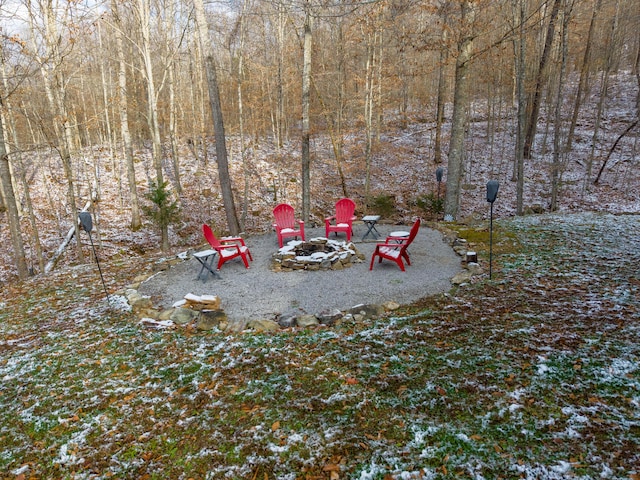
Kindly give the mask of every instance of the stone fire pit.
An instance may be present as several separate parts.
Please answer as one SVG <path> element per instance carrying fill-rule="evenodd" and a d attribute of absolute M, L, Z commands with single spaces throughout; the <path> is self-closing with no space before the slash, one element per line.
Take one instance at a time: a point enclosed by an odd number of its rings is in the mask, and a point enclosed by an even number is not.
<path fill-rule="evenodd" d="M 317 237 L 305 242 L 299 241 L 290 241 L 273 255 L 273 270 L 278 271 L 309 270 L 339 270 L 350 266 L 354 263 L 364 262 L 365 256 L 359 252 L 352 242 L 339 241 L 328 239 L 324 237 Z"/>

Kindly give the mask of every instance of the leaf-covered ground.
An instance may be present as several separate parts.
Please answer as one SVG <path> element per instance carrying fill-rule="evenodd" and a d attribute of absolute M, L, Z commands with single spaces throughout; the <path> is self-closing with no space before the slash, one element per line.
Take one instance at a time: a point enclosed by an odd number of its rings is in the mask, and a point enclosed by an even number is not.
<path fill-rule="evenodd" d="M 485 278 L 396 312 L 392 317 L 329 329 L 291 330 L 269 335 L 194 332 L 189 330 L 152 330 L 138 325 L 118 295 L 112 295 L 109 308 L 94 265 L 78 267 L 7 289 L 0 310 L 0 478 L 348 479 L 513 478 L 640 478 L 640 216 L 582 214 L 562 216 L 550 215 L 503 220 L 494 224 L 493 279 Z M 108 291 L 114 291 L 146 267 L 141 261 L 104 265 Z M 475 246 L 485 267 L 488 259 L 486 225 L 454 227 Z"/>

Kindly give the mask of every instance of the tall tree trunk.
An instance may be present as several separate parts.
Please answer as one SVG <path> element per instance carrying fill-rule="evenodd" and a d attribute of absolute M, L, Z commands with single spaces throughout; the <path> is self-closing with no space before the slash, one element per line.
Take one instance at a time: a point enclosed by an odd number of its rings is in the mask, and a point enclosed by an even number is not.
<path fill-rule="evenodd" d="M 584 182 L 584 192 L 590 188 L 593 165 L 596 147 L 600 133 L 600 128 L 608 92 L 610 75 L 613 67 L 613 51 L 616 47 L 616 42 L 615 40 L 617 32 L 619 16 L 619 9 L 620 1 L 616 0 L 615 5 L 615 13 L 608 36 L 605 57 L 605 65 L 601 75 L 601 82 L 596 115 L 593 131 L 590 152 L 587 158 L 586 172 Z"/>
<path fill-rule="evenodd" d="M 302 188 L 302 215 L 304 221 L 308 221 L 310 214 L 310 163 L 310 98 L 311 76 L 312 32 L 312 21 L 309 2 L 305 1 L 304 41 L 303 48 L 302 100 L 302 156 L 301 160 Z"/>
<path fill-rule="evenodd" d="M 558 13 L 562 0 L 554 0 L 550 16 L 543 50 L 536 75 L 536 79 L 527 127 L 524 145 L 524 158 L 531 159 L 531 153 L 536 133 L 540 107 L 540 99 L 542 92 L 542 86 L 545 72 L 552 46 L 555 33 L 555 25 Z"/>
<path fill-rule="evenodd" d="M 23 189 L 26 207 L 31 228 L 32 247 L 35 251 L 40 273 L 43 272 L 45 263 L 39 233 L 38 225 L 34 211 L 32 199 L 21 152 L 20 147 L 13 111 L 9 99 L 6 97 L 4 104 L 6 111 L 5 120 L 12 139 L 15 151 L 14 157 L 17 165 L 17 174 Z M 4 94 L 8 94 L 9 90 L 4 60 L 0 60 L 0 74 L 2 77 L 2 85 L 4 90 Z M 9 153 L 6 142 L 5 144 L 5 153 Z M 15 206 L 18 207 L 17 201 Z M 0 137 L 1 142 L 3 137 Z"/>
<path fill-rule="evenodd" d="M 563 11 L 563 15 L 561 45 L 560 53 L 561 57 L 560 64 L 560 71 L 558 76 L 555 109 L 554 127 L 553 150 L 553 156 L 551 176 L 551 200 L 550 207 L 551 211 L 556 211 L 557 208 L 564 163 L 563 159 L 566 153 L 561 147 L 562 127 L 562 112 L 563 100 L 564 80 L 566 68 L 568 44 L 567 46 L 568 26 L 570 17 L 570 9 L 565 5 Z"/>
<path fill-rule="evenodd" d="M 526 8 L 526 0 L 517 0 L 517 15 L 514 15 L 519 24 L 518 31 L 518 38 L 515 44 L 516 86 L 517 108 L 517 129 L 515 159 L 516 203 L 516 214 L 521 216 L 524 212 L 524 154 L 526 111 L 525 79 L 526 71 L 526 43 L 525 30 Z"/>
<path fill-rule="evenodd" d="M 237 216 L 228 164 L 224 125 L 213 48 L 208 38 L 208 26 L 206 19 L 203 0 L 194 0 L 196 26 L 204 58 L 208 87 L 210 104 L 214 125 L 217 161 L 220 186 L 227 220 L 229 231 L 232 235 L 240 234 L 240 228 Z"/>
<path fill-rule="evenodd" d="M 447 33 L 448 30 L 444 26 L 446 19 L 443 23 L 442 37 L 443 45 L 441 45 L 439 54 L 438 73 L 437 99 L 436 102 L 436 122 L 434 146 L 434 160 L 436 164 L 442 164 L 442 147 L 441 143 L 442 135 L 442 128 L 444 121 L 445 91 L 445 76 L 444 74 L 447 62 L 448 54 L 448 50 L 446 45 Z"/>
<path fill-rule="evenodd" d="M 124 155 L 127 171 L 127 176 L 129 191 L 129 199 L 131 210 L 131 215 L 130 228 L 135 231 L 141 228 L 142 225 L 135 170 L 132 141 L 129 126 L 128 93 L 128 89 L 126 73 L 126 65 L 120 19 L 117 10 L 117 2 L 112 0 L 112 11 L 114 15 L 114 21 L 115 25 L 114 32 L 116 40 L 116 44 L 118 61 L 118 101 L 120 121 L 120 129 L 123 143 Z"/>
<path fill-rule="evenodd" d="M 601 7 L 602 0 L 594 0 L 593 8 L 590 23 L 588 30 L 585 48 L 579 78 L 569 130 L 565 149 L 569 152 L 572 148 L 572 144 L 578 117 L 587 84 L 590 63 L 591 49 L 595 29 L 596 19 Z"/>
<path fill-rule="evenodd" d="M 79 229 L 77 216 L 78 208 L 76 201 L 73 170 L 71 160 L 74 142 L 74 135 L 69 113 L 65 104 L 66 90 L 66 82 L 61 70 L 63 63 L 63 56 L 60 51 L 59 36 L 57 29 L 57 21 L 53 4 L 51 0 L 39 5 L 44 23 L 44 37 L 46 52 L 45 56 L 38 56 L 38 62 L 43 81 L 45 93 L 54 116 L 53 125 L 56 137 L 58 152 L 60 156 L 67 184 L 67 201 L 69 205 L 69 214 L 76 238 L 77 253 L 79 262 L 84 262 L 84 256 L 79 238 Z M 30 0 L 27 5 L 31 30 L 35 38 L 37 14 L 33 10 Z M 39 49 L 36 43 L 37 39 L 33 38 L 33 51 L 38 53 Z"/>
<path fill-rule="evenodd" d="M 370 183 L 372 156 L 374 133 L 374 87 L 375 83 L 374 79 L 375 65 L 375 54 L 377 39 L 377 33 L 374 25 L 373 32 L 369 32 L 368 37 L 366 50 L 367 56 L 365 71 L 365 97 L 364 102 L 365 140 L 365 178 L 364 193 L 366 205 L 370 202 Z"/>
<path fill-rule="evenodd" d="M 143 73 L 147 95 L 147 108 L 148 112 L 147 119 L 149 130 L 152 140 L 152 154 L 156 177 L 155 183 L 159 186 L 164 185 L 163 166 L 163 160 L 160 129 L 158 114 L 158 105 L 156 87 L 154 76 L 151 48 L 150 15 L 150 0 L 137 0 L 137 8 L 138 20 L 142 42 L 139 48 L 142 57 L 143 67 Z M 161 221 L 161 247 L 162 251 L 168 251 L 170 246 L 169 242 L 168 225 Z"/>
<path fill-rule="evenodd" d="M 169 102 L 168 108 L 169 110 L 169 137 L 171 148 L 172 168 L 173 172 L 175 189 L 178 195 L 182 195 L 182 189 L 179 163 L 180 162 L 177 141 L 177 113 L 175 81 L 175 75 L 176 63 L 173 54 L 168 54 L 168 60 L 169 64 L 167 65 Z M 175 0 L 170 0 L 167 7 L 168 13 L 163 16 L 163 26 L 169 39 L 173 38 L 170 32 L 175 30 L 174 21 L 177 15 Z M 175 48 L 171 45 L 167 45 L 168 49 Z"/>
<path fill-rule="evenodd" d="M 245 230 L 248 214 L 250 186 L 250 173 L 246 149 L 244 123 L 244 103 L 243 92 L 244 68 L 244 54 L 246 34 L 246 20 L 245 16 L 249 0 L 243 0 L 242 9 L 239 19 L 239 42 L 237 58 L 237 71 L 236 69 L 237 81 L 238 117 L 239 121 L 240 153 L 243 169 L 244 189 L 243 194 L 242 211 L 240 225 L 241 229 Z"/>
<path fill-rule="evenodd" d="M 447 184 L 444 209 L 445 220 L 450 221 L 456 220 L 459 209 L 460 186 L 463 173 L 465 128 L 467 120 L 467 108 L 469 101 L 469 77 L 470 61 L 472 56 L 474 39 L 472 26 L 475 15 L 473 0 L 464 0 L 461 5 L 462 13 L 461 21 L 462 25 L 461 37 L 458 43 L 458 56 L 456 60 L 453 114 L 448 158 L 447 177 Z"/>
<path fill-rule="evenodd" d="M 0 187 L 2 191 L 6 209 L 14 258 L 15 265 L 20 279 L 26 279 L 28 275 L 28 269 L 26 261 L 23 242 L 20 228 L 18 210 L 14 192 L 12 177 L 9 164 L 9 160 L 6 149 L 3 122 L 0 120 Z M 0 100 L 0 108 L 3 106 Z"/>
<path fill-rule="evenodd" d="M 175 64 L 172 60 L 168 68 L 169 111 L 169 133 L 172 156 L 172 163 L 174 179 L 174 185 L 179 196 L 182 192 L 182 185 L 181 185 L 179 153 L 177 141 L 177 110 L 175 88 Z"/>

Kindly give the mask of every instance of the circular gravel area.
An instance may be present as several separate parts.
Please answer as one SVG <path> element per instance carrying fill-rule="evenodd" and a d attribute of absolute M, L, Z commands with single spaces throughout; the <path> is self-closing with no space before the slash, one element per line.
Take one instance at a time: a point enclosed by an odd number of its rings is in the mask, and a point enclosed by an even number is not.
<path fill-rule="evenodd" d="M 272 255 L 279 249 L 275 233 L 244 238 L 254 258 L 248 270 L 239 257 L 224 264 L 219 273 L 219 278 L 208 277 L 206 282 L 196 279 L 201 266 L 194 257 L 155 275 L 143 283 L 138 290 L 141 294 L 150 296 L 162 307 L 168 308 L 189 293 L 197 295 L 218 295 L 221 299 L 221 306 L 231 322 L 245 322 L 251 319 L 274 319 L 280 314 L 296 307 L 312 315 L 332 309 L 345 310 L 359 304 L 381 304 L 387 301 L 408 304 L 426 296 L 447 291 L 451 286 L 450 280 L 461 270 L 460 258 L 455 254 L 440 232 L 423 226 L 409 249 L 412 264 L 403 273 L 393 261 L 374 262 L 373 271 L 368 270 L 376 242 L 370 239 L 362 241 L 366 228 L 363 224 L 354 224 L 354 235 L 352 239 L 358 251 L 365 255 L 365 260 L 342 270 L 296 271 L 275 272 L 271 269 Z M 381 224 L 376 226 L 382 236 L 405 227 Z M 324 228 L 306 228 L 306 239 L 324 236 Z M 344 235 L 339 235 L 337 239 L 344 239 Z"/>

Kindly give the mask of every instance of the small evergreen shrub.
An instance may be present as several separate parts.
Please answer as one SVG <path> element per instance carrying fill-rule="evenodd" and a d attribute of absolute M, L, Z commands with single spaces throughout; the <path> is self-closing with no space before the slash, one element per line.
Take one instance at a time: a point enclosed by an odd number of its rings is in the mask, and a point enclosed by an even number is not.
<path fill-rule="evenodd" d="M 162 229 L 166 228 L 172 223 L 179 221 L 179 207 L 177 201 L 172 199 L 172 192 L 167 188 L 169 182 L 165 181 L 159 184 L 151 180 L 149 191 L 145 194 L 145 198 L 151 202 L 151 205 L 143 205 L 142 208 L 144 213 L 157 225 Z"/>
<path fill-rule="evenodd" d="M 436 194 L 432 192 L 424 194 L 417 197 L 415 201 L 416 206 L 426 214 L 424 215 L 431 218 L 435 218 L 444 211 L 444 198 L 442 197 L 438 198 Z"/>
<path fill-rule="evenodd" d="M 384 218 L 391 218 L 395 212 L 395 198 L 390 195 L 383 194 L 372 197 L 369 203 L 372 210 L 377 214 Z"/>

